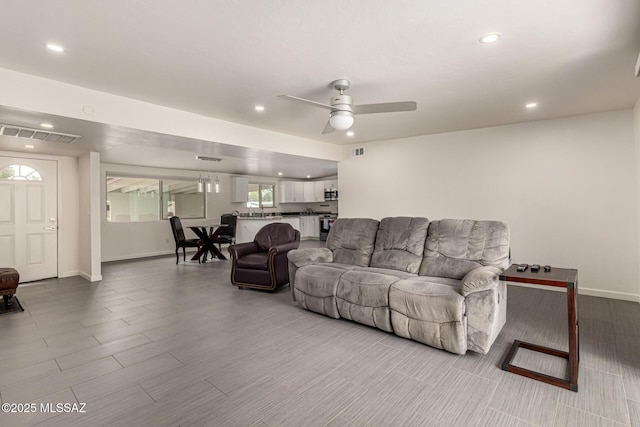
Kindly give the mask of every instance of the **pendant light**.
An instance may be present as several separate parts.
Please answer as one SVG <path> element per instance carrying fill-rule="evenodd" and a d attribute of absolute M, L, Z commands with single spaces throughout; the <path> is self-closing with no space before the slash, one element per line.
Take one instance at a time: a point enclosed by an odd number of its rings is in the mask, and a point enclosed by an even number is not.
<path fill-rule="evenodd" d="M 200 174 L 198 181 L 197 187 L 197 191 L 200 193 L 202 193 L 204 188 L 204 183 L 201 175 Z"/>

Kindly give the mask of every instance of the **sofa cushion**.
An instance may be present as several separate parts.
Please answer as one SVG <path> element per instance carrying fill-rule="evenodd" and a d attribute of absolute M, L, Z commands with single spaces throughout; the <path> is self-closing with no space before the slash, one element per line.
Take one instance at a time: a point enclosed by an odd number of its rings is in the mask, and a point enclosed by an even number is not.
<path fill-rule="evenodd" d="M 459 287 L 440 283 L 435 283 L 424 277 L 411 279 L 399 280 L 392 285 L 389 292 L 389 305 L 391 312 L 391 319 L 393 330 L 397 335 L 417 341 L 458 354 L 464 354 L 467 349 L 465 307 L 465 300 L 459 291 Z"/>
<path fill-rule="evenodd" d="M 258 252 L 254 253 L 248 254 L 237 259 L 236 264 L 237 268 L 243 268 L 261 270 L 268 270 L 268 252 Z"/>
<path fill-rule="evenodd" d="M 369 265 L 374 248 L 374 244 L 379 223 L 378 220 L 357 218 L 339 218 L 334 223 L 327 238 L 326 246 L 333 252 L 333 261 L 337 263 L 341 263 L 365 267 Z"/>
<path fill-rule="evenodd" d="M 489 265 L 504 269 L 509 266 L 509 229 L 503 222 L 447 219 L 431 222 L 428 229 L 424 257 L 419 272 L 421 276 L 434 276 L 461 279 L 469 272 L 481 266 Z"/>
<path fill-rule="evenodd" d="M 392 332 L 389 309 L 389 289 L 392 284 L 400 279 L 394 276 L 382 274 L 364 269 L 346 271 L 340 278 L 337 289 L 337 301 L 338 311 L 341 317 L 381 329 L 388 332 Z"/>
<path fill-rule="evenodd" d="M 375 244 L 375 248 L 372 256 L 370 266 L 375 267 L 394 269 L 411 273 L 418 273 L 422 260 L 429 221 L 427 218 L 417 217 L 413 218 L 409 217 L 389 217 L 381 220 L 377 233 Z"/>
<path fill-rule="evenodd" d="M 300 268 L 296 271 L 294 293 L 295 299 L 303 308 L 335 318 L 339 318 L 336 300 L 336 290 L 340 277 L 348 270 L 328 263 L 327 264 L 307 265 Z"/>
<path fill-rule="evenodd" d="M 404 279 L 418 277 L 417 274 L 409 273 L 402 271 L 391 269 L 372 267 L 353 267 L 354 270 L 362 271 L 366 271 L 395 277 L 399 279 Z"/>

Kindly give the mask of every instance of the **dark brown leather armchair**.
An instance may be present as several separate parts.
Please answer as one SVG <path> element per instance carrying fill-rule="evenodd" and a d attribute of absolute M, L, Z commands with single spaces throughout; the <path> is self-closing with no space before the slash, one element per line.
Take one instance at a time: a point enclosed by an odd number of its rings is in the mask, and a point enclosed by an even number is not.
<path fill-rule="evenodd" d="M 274 290 L 289 282 L 287 253 L 291 250 L 298 248 L 301 234 L 290 225 L 285 223 L 273 223 L 265 226 L 257 232 L 253 242 L 236 244 L 229 247 L 229 251 L 232 257 L 231 280 L 232 284 L 241 288 L 251 288 L 269 290 Z"/>

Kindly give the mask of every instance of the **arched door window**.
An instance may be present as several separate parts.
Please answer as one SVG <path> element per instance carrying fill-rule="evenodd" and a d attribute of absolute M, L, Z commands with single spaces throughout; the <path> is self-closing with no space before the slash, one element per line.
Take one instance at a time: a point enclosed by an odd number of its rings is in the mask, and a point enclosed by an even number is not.
<path fill-rule="evenodd" d="M 38 171 L 29 166 L 20 164 L 15 164 L 4 167 L 0 171 L 0 180 L 8 180 L 39 181 L 43 181 L 42 177 Z"/>

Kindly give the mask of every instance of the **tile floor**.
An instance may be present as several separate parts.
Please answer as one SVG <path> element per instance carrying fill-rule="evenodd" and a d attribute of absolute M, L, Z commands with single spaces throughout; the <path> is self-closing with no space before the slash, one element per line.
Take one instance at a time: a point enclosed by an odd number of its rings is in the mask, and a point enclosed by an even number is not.
<path fill-rule="evenodd" d="M 172 256 L 103 264 L 103 281 L 91 284 L 80 278 L 55 279 L 19 288 L 18 295 L 25 308 L 25 313 L 0 316 L 0 397 L 3 403 L 36 403 L 35 413 L 0 413 L 0 425 L 85 426 L 458 426 L 640 426 L 640 304 L 585 296 L 580 296 L 581 360 L 578 394 L 499 370 L 499 363 L 514 338 L 566 349 L 565 295 L 557 292 L 509 286 L 508 322 L 489 353 L 460 356 L 415 343 L 363 325 L 325 317 L 299 309 L 291 300 L 288 287 L 274 294 L 234 288 L 229 282 L 229 261 L 175 264 Z M 521 350 L 515 362 L 561 376 L 567 368 L 563 360 Z M 42 410 L 58 403 L 85 404 L 85 413 L 68 413 Z"/>

